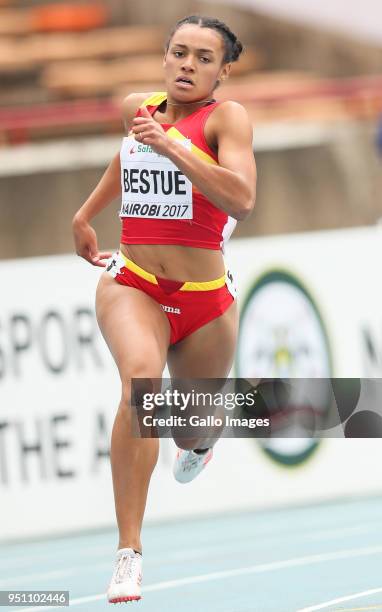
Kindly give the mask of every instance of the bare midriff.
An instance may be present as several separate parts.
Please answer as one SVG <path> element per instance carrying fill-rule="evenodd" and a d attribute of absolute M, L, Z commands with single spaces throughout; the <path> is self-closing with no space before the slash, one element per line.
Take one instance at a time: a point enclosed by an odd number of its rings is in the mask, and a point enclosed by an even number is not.
<path fill-rule="evenodd" d="M 121 244 L 120 249 L 125 255 L 140 267 L 153 274 L 160 277 L 172 280 L 200 282 L 214 280 L 224 275 L 225 271 L 224 259 L 221 251 L 177 245 L 131 245 Z"/>

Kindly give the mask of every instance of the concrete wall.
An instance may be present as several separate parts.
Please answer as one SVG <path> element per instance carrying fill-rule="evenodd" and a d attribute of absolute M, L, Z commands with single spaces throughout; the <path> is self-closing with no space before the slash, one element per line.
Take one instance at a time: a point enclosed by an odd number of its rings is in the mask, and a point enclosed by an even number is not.
<path fill-rule="evenodd" d="M 284 151 L 262 153 L 256 157 L 259 172 L 257 208 L 253 216 L 243 224 L 242 235 L 266 235 L 280 233 L 318 230 L 374 224 L 382 215 L 380 194 L 382 193 L 382 160 L 378 155 L 374 140 L 375 129 L 359 125 L 349 129 L 341 138 L 328 145 Z"/>
<path fill-rule="evenodd" d="M 29 176 L 1 178 L 0 183 L 1 221 L 0 228 L 0 258 L 9 258 L 72 252 L 71 220 L 74 214 L 92 190 L 103 173 L 103 169 L 95 170 L 91 169 L 58 173 L 34 174 Z M 117 215 L 118 203 L 116 202 L 96 218 L 94 226 L 99 234 L 100 242 L 112 246 L 118 243 L 119 220 Z"/>

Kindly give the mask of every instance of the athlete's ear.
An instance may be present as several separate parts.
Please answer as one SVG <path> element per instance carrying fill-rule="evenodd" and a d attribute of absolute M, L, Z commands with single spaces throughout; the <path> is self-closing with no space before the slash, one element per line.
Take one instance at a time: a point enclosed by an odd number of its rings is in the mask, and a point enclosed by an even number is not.
<path fill-rule="evenodd" d="M 225 63 L 223 67 L 219 79 L 221 82 L 225 81 L 228 77 L 231 70 L 232 64 L 233 63 Z"/>

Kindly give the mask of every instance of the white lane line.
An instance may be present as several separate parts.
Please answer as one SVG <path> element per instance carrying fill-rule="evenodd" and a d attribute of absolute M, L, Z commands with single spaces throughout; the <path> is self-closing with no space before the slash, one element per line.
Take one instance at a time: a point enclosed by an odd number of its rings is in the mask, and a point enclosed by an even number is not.
<path fill-rule="evenodd" d="M 329 540 L 333 539 L 336 540 L 351 535 L 371 533 L 377 530 L 366 526 L 358 526 L 340 529 L 326 530 L 318 531 L 312 534 L 288 534 L 288 537 L 293 538 L 299 537 L 301 541 L 321 540 L 325 539 Z M 45 572 L 33 573 L 29 574 L 23 573 L 23 579 L 24 583 L 31 580 L 41 580 L 59 577 L 67 577 L 71 575 L 76 575 L 80 572 L 106 569 L 110 566 L 110 562 L 104 561 L 94 565 L 84 564 L 80 566 L 71 566 L 70 568 Z M 187 551 L 187 560 L 198 559 L 221 550 L 225 551 L 226 547 L 219 546 L 213 546 L 194 549 L 190 547 Z M 17 575 L 4 578 L 0 580 L 0 588 L 6 588 L 8 585 L 19 584 L 20 578 L 20 561 L 25 562 L 25 556 L 21 560 L 14 559 L 13 564 L 18 571 Z M 90 557 L 94 556 L 108 559 L 111 558 L 111 547 L 97 547 L 86 551 L 86 554 Z M 184 552 L 177 551 L 173 551 L 166 556 L 166 561 L 171 562 L 180 560 L 184 561 Z M 267 536 L 267 546 L 274 540 L 280 541 L 280 533 L 273 537 Z M 163 554 L 156 556 L 150 558 L 157 559 L 162 563 L 163 559 Z M 6 569 L 11 569 L 11 560 L 9 560 Z M 35 566 L 40 556 L 33 560 Z M 159 563 L 151 563 L 149 560 L 150 567 Z M 75 557 L 78 558 L 79 554 L 76 552 Z M 1 560 L 0 562 L 0 572 L 1 570 Z"/>
<path fill-rule="evenodd" d="M 65 578 L 82 573 L 108 570 L 113 560 L 109 562 L 104 560 L 102 562 L 90 564 L 89 563 L 55 570 L 37 572 L 28 574 L 24 573 L 22 578 L 24 587 L 29 581 L 34 583 L 59 578 Z M 226 550 L 222 545 L 218 547 L 187 549 L 187 560 L 205 558 L 218 552 Z M 364 531 L 361 527 L 339 530 L 317 532 L 301 539 L 308 540 L 323 539 L 326 534 L 335 535 L 338 540 L 341 535 L 359 533 Z M 6 589 L 13 586 L 20 584 L 20 571 L 18 574 L 4 579 L 0 579 L 0 588 Z M 184 551 L 175 551 L 166 555 L 166 563 L 184 561 Z M 153 556 L 146 562 L 146 566 L 153 567 L 163 562 L 163 556 Z M 103 557 L 110 558 L 110 548 L 107 552 L 105 549 Z M 269 539 L 268 544 L 273 540 Z"/>
<path fill-rule="evenodd" d="M 335 560 L 355 557 L 368 556 L 382 553 L 382 546 L 360 548 L 336 551 L 320 554 L 290 559 L 228 570 L 187 577 L 169 581 L 165 581 L 146 586 L 141 591 L 148 592 L 164 590 L 186 585 L 206 582 L 212 580 L 219 580 L 249 574 L 262 573 L 304 565 L 308 565 Z M 99 600 L 105 598 L 105 593 L 94 595 L 74 599 L 70 601 L 70 606 L 80 605 L 86 602 Z M 40 606 L 36 607 L 22 609 L 20 612 L 30 612 L 45 611 L 56 608 L 56 606 Z"/>
<path fill-rule="evenodd" d="M 333 612 L 367 612 L 371 610 L 380 610 L 382 609 L 382 605 L 378 605 L 374 606 L 370 606 L 364 607 L 365 606 L 354 608 L 340 608 L 336 610 L 333 610 Z"/>
<path fill-rule="evenodd" d="M 295 612 L 313 612 L 324 609 L 336 604 L 355 599 L 382 592 L 382 588 L 376 588 L 378 589 L 373 589 L 342 597 L 338 598 L 316 605 L 304 608 Z"/>
<path fill-rule="evenodd" d="M 260 533 L 254 532 L 253 535 L 260 542 L 263 538 L 268 543 L 270 539 L 277 539 L 278 542 L 281 537 L 299 539 L 300 541 L 309 540 L 336 539 L 348 535 L 352 535 L 358 533 L 372 533 L 380 529 L 380 519 L 373 521 L 368 521 L 368 525 L 360 526 L 353 526 L 316 531 L 312 535 L 310 527 L 308 532 L 293 533 L 292 536 L 289 528 L 285 531 L 275 532 L 274 529 L 264 530 Z M 28 544 L 27 541 L 19 551 L 13 550 L 13 544 L 6 544 L 0 554 L 0 573 L 3 569 L 8 570 L 14 566 L 20 573 L 20 566 L 26 566 L 29 562 L 35 566 L 37 561 L 49 560 L 57 557 L 54 543 L 54 550 L 43 552 L 41 551 L 34 554 L 29 553 L 30 557 L 25 555 L 25 548 Z M 75 555 L 76 559 L 83 556 L 97 556 L 110 558 L 110 550 L 114 548 L 114 541 L 109 544 L 87 546 L 76 551 Z M 18 551 L 23 555 L 22 558 L 14 558 Z M 196 551 L 196 555 L 201 555 L 201 549 L 191 549 Z M 175 558 L 180 553 L 174 552 L 170 554 Z M 6 551 L 6 558 L 2 558 L 3 550 Z M 64 552 L 64 554 L 70 552 L 69 546 Z M 370 526 L 375 522 L 375 527 Z M 208 550 L 215 550 L 215 548 L 211 548 Z"/>
<path fill-rule="evenodd" d="M 70 604 L 69 607 L 99 600 L 106 600 L 106 592 L 101 594 L 93 595 L 70 600 Z M 58 606 L 39 606 L 37 607 L 30 607 L 19 610 L 19 612 L 32 612 L 53 610 L 54 608 L 57 612 Z"/>

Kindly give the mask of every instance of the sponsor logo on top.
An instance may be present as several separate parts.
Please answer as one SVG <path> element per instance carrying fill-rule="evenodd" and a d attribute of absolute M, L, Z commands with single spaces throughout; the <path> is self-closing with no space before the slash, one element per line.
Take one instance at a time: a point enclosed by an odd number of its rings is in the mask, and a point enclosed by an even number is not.
<path fill-rule="evenodd" d="M 130 155 L 140 153 L 150 153 L 158 156 L 159 157 L 165 157 L 161 154 L 156 152 L 150 145 L 139 144 L 135 144 L 130 148 L 129 153 Z"/>

